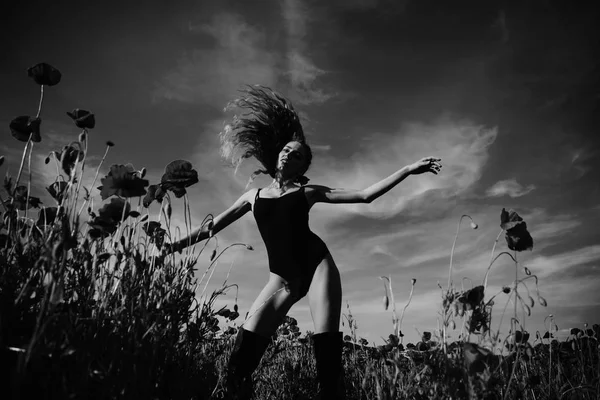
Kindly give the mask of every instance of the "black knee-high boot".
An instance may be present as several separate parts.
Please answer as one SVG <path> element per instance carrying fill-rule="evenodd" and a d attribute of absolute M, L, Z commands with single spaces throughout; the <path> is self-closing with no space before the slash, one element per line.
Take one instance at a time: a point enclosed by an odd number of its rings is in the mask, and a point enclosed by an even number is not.
<path fill-rule="evenodd" d="M 317 376 L 320 386 L 320 391 L 317 399 L 322 399 L 341 400 L 345 399 L 345 390 L 343 380 L 343 372 L 341 360 L 342 350 L 342 332 L 324 332 L 312 336 L 313 343 L 316 362 Z"/>
<path fill-rule="evenodd" d="M 272 338 L 262 336 L 256 333 L 240 328 L 239 328 L 235 343 L 228 364 L 228 369 L 226 383 L 226 399 L 250 399 L 253 393 L 252 374 L 258 365 Z"/>

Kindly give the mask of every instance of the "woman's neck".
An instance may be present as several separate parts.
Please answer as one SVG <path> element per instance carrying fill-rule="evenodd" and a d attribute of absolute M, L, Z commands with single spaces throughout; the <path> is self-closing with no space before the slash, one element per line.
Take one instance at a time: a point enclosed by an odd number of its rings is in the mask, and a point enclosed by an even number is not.
<path fill-rule="evenodd" d="M 269 186 L 270 187 L 275 188 L 281 191 L 284 190 L 291 185 L 293 185 L 294 178 L 290 178 L 281 176 L 280 174 L 276 174 L 276 175 L 273 181 Z"/>

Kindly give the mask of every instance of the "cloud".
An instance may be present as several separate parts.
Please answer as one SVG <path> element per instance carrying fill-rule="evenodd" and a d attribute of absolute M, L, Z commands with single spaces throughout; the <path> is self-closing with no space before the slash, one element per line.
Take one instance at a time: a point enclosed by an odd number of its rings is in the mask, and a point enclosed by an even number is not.
<path fill-rule="evenodd" d="M 486 191 L 486 195 L 490 197 L 498 197 L 507 195 L 513 198 L 520 197 L 525 195 L 529 193 L 535 189 L 535 185 L 530 184 L 525 188 L 521 185 L 514 178 L 507 180 L 503 180 L 496 183 Z"/>
<path fill-rule="evenodd" d="M 524 264 L 535 274 L 542 278 L 548 278 L 559 273 L 568 274 L 585 275 L 591 273 L 591 269 L 585 265 L 596 262 L 600 260 L 600 244 L 577 249 L 562 253 L 549 256 L 540 255 Z"/>
<path fill-rule="evenodd" d="M 413 207 L 416 201 L 451 198 L 467 191 L 479 180 L 489 157 L 488 151 L 498 135 L 497 127 L 488 128 L 468 120 L 461 120 L 443 116 L 430 123 L 404 123 L 397 132 L 386 134 L 374 133 L 364 138 L 359 150 L 346 159 L 336 159 L 324 156 L 314 160 L 314 171 L 319 171 L 313 180 L 329 186 L 352 189 L 365 189 L 392 174 L 404 166 L 426 156 L 437 156 L 442 159 L 443 171 L 438 175 L 424 175 L 409 177 L 396 188 L 370 204 L 346 205 L 338 208 L 346 213 L 379 218 L 389 218 L 409 209 L 415 213 L 421 212 Z"/>
<path fill-rule="evenodd" d="M 301 0 L 284 0 L 282 6 L 282 13 L 286 28 L 287 34 L 287 68 L 286 75 L 289 77 L 294 94 L 293 97 L 294 101 L 300 104 L 321 104 L 337 95 L 334 93 L 325 91 L 323 88 L 316 86 L 316 80 L 327 72 L 318 67 L 308 55 L 309 51 L 306 40 L 307 32 L 307 26 L 311 19 L 309 10 L 306 4 Z"/>
<path fill-rule="evenodd" d="M 192 32 L 211 37 L 214 41 L 213 47 L 195 49 L 181 57 L 176 66 L 157 84 L 153 94 L 155 101 L 166 100 L 174 100 L 186 103 L 199 103 L 218 107 L 222 107 L 237 94 L 237 91 L 247 84 L 260 84 L 272 87 L 277 81 L 277 56 L 267 48 L 266 34 L 262 31 L 245 22 L 242 17 L 232 14 L 220 14 L 213 17 L 211 23 L 189 28 Z"/>

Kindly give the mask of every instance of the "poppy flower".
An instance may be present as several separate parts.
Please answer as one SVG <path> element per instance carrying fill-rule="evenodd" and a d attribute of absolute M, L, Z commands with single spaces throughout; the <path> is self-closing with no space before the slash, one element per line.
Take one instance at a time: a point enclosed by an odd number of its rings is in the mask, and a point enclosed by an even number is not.
<path fill-rule="evenodd" d="M 66 174 L 70 176 L 73 168 L 75 167 L 76 162 L 84 160 L 85 153 L 81 150 L 81 146 L 78 141 L 71 144 L 63 147 L 63 151 L 59 153 L 61 165 Z M 76 149 L 75 145 L 80 146 Z"/>
<path fill-rule="evenodd" d="M 26 207 L 29 209 L 33 207 L 38 208 L 42 203 L 38 197 L 28 196 L 28 191 L 26 186 L 21 185 L 16 188 L 15 193 L 13 199 L 13 204 L 16 209 L 24 211 Z M 10 203 L 10 199 L 5 202 Z"/>
<path fill-rule="evenodd" d="M 146 234 L 150 237 L 151 242 L 155 243 L 157 247 L 161 247 L 164 242 L 164 239 L 166 234 L 166 230 L 162 228 L 159 222 L 154 221 L 150 221 L 142 225 L 142 228 Z"/>
<path fill-rule="evenodd" d="M 95 118 L 94 114 L 89 111 L 77 108 L 70 112 L 66 114 L 74 120 L 77 127 L 83 129 L 93 129 L 95 126 Z"/>
<path fill-rule="evenodd" d="M 526 223 L 516 212 L 511 209 L 507 212 L 503 207 L 501 214 L 501 228 L 506 231 L 505 238 L 507 242 L 509 249 L 516 251 L 532 250 L 533 244 L 533 240 L 529 232 L 528 233 Z"/>
<path fill-rule="evenodd" d="M 468 309 L 474 309 L 480 305 L 484 298 L 484 286 L 480 285 L 466 291 L 458 298 L 458 301 L 466 305 Z"/>
<path fill-rule="evenodd" d="M 42 85 L 53 86 L 59 83 L 61 79 L 62 75 L 60 71 L 52 66 L 46 63 L 39 63 L 27 69 L 28 76 L 32 78 L 37 84 Z"/>
<path fill-rule="evenodd" d="M 37 117 L 24 116 L 20 116 L 15 118 L 11 121 L 9 126 L 13 137 L 22 142 L 28 142 L 30 137 L 32 141 L 37 143 L 41 142 L 40 128 L 41 122 L 41 118 Z"/>
<path fill-rule="evenodd" d="M 139 178 L 138 173 L 131 164 L 123 165 L 115 165 L 110 166 L 110 170 L 107 176 L 101 179 L 102 186 L 98 187 L 101 192 L 101 197 L 104 200 L 111 196 L 115 195 L 126 198 L 146 195 L 146 191 L 145 187 L 149 185 L 149 181 L 144 179 Z"/>
<path fill-rule="evenodd" d="M 126 219 L 130 213 L 130 205 L 124 200 L 120 198 L 114 198 L 108 203 L 103 205 L 98 211 L 98 215 L 93 217 L 91 222 L 87 222 L 92 228 L 89 233 L 91 237 L 95 238 L 107 236 L 115 232 L 124 215 Z"/>
<path fill-rule="evenodd" d="M 164 197 L 166 193 L 161 187 L 160 185 L 150 185 L 145 196 L 143 200 L 143 207 L 148 208 L 152 202 L 156 200 L 158 203 L 162 203 Z"/>
<path fill-rule="evenodd" d="M 61 203 L 65 193 L 64 192 L 68 185 L 67 182 L 63 181 L 58 181 L 56 182 L 55 182 L 51 185 L 45 188 L 55 200 L 59 203 Z"/>
<path fill-rule="evenodd" d="M 198 182 L 199 180 L 197 171 L 192 168 L 192 164 L 190 162 L 183 160 L 174 160 L 165 167 L 165 172 L 161 179 L 161 188 L 164 190 L 171 190 L 177 198 L 183 197 L 186 193 L 186 188 Z"/>
<path fill-rule="evenodd" d="M 42 207 L 38 215 L 38 219 L 36 225 L 39 227 L 52 225 L 55 220 L 57 215 L 58 209 L 57 207 Z"/>

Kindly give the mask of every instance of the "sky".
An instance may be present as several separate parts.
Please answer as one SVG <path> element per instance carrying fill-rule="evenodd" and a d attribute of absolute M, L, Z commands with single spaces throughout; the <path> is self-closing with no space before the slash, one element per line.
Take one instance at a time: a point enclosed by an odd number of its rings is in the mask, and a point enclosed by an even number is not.
<path fill-rule="evenodd" d="M 291 100 L 299 113 L 315 158 L 307 174 L 313 184 L 361 190 L 425 156 L 441 157 L 443 168 L 439 175 L 411 176 L 372 204 L 315 204 L 310 213 L 310 228 L 325 241 L 342 275 L 343 314 L 351 313 L 357 323 L 357 335 L 379 345 L 392 331 L 392 313 L 383 309 L 383 276 L 391 277 L 398 314 L 407 303 L 413 277 L 416 281 L 411 303 L 405 310 L 402 326 L 406 342 L 416 342 L 423 331 L 436 331 L 443 287 L 447 285 L 450 255 L 460 216 L 467 214 L 479 225 L 474 231 L 463 218 L 453 257 L 454 284 L 468 288 L 482 284 L 500 224 L 500 211 L 512 208 L 523 217 L 535 242 L 532 251 L 518 253 L 519 276 L 524 278 L 523 265 L 539 277 L 539 290 L 549 306 L 534 305 L 531 317 L 521 320 L 529 332 L 545 331 L 544 321 L 551 313 L 564 338 L 568 329 L 600 322 L 600 243 L 595 228 L 600 222 L 600 184 L 596 172 L 600 164 L 600 57 L 598 13 L 590 6 L 560 2 L 360 0 L 162 1 L 124 2 L 4 2 L 0 9 L 0 154 L 7 158 L 1 172 L 16 175 L 24 145 L 11 137 L 8 125 L 13 117 L 36 113 L 40 89 L 26 76 L 27 67 L 47 61 L 64 73 L 60 84 L 45 89 L 41 143 L 35 145 L 33 159 L 33 194 L 52 204 L 43 187 L 52 183 L 57 173 L 44 165 L 45 155 L 76 139 L 79 132 L 65 112 L 78 107 L 96 113 L 96 126 L 90 133 L 90 155 L 83 184 L 90 184 L 108 140 L 115 142 L 99 172 L 102 178 L 113 164 L 132 163 L 138 170 L 146 166 L 150 183 L 157 183 L 169 161 L 187 159 L 199 173 L 200 182 L 188 190 L 193 224 L 197 226 L 207 214 L 218 215 L 244 192 L 249 175 L 259 166 L 253 159 L 245 162 L 236 172 L 219 158 L 219 133 L 233 115 L 223 109 L 246 84 L 265 84 Z M 228 282 L 239 284 L 239 312 L 244 315 L 268 278 L 267 254 L 250 212 L 218 235 L 221 249 L 232 243 L 249 243 L 254 252 L 235 245 L 224 254 L 206 288 L 209 292 L 221 286 L 233 261 Z M 491 268 L 487 298 L 514 281 L 515 265 L 503 256 Z M 289 311 L 303 331 L 314 330 L 306 297 Z M 174 202 L 174 225 L 183 227 L 183 199 Z M 499 294 L 493 316 L 495 326 L 508 297 Z M 216 303 L 232 307 L 235 293 L 230 292 Z M 265 187 L 271 180 L 261 175 L 249 187 Z M 495 253 L 509 250 L 501 235 Z M 208 265 L 208 252 L 199 259 L 200 271 Z M 102 202 L 95 190 L 95 209 Z M 351 333 L 344 317 L 343 333 Z"/>

